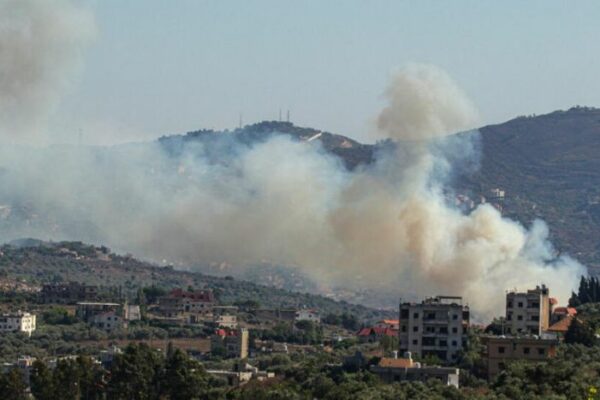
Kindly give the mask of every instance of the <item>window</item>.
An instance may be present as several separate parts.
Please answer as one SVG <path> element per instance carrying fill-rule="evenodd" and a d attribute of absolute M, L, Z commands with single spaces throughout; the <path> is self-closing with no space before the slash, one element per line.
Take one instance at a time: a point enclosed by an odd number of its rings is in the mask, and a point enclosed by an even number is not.
<path fill-rule="evenodd" d="M 452 333 L 458 333 L 458 328 L 457 327 L 453 327 L 452 329 Z"/>
<path fill-rule="evenodd" d="M 522 321 L 523 320 L 523 316 L 522 315 L 518 315 L 517 318 L 517 320 Z"/>
<path fill-rule="evenodd" d="M 407 328 L 406 325 L 402 325 L 401 330 L 402 332 L 406 332 L 407 329 L 405 328 Z"/>
<path fill-rule="evenodd" d="M 453 320 L 458 320 L 458 315 L 457 314 L 453 314 L 452 317 Z"/>
<path fill-rule="evenodd" d="M 447 347 L 447 341 L 445 340 L 439 340 L 439 346 L 442 347 Z"/>
<path fill-rule="evenodd" d="M 413 332 L 418 332 L 418 326 L 414 326 L 413 328 Z"/>
<path fill-rule="evenodd" d="M 498 353 L 503 354 L 505 353 L 505 347 L 503 346 L 499 346 L 498 349 Z"/>
<path fill-rule="evenodd" d="M 409 310 L 407 309 L 402 309 L 400 312 L 400 319 L 408 319 L 409 315 Z"/>
<path fill-rule="evenodd" d="M 448 332 L 448 328 L 446 327 L 440 327 L 439 329 L 439 333 L 442 334 L 447 334 Z"/>
<path fill-rule="evenodd" d="M 528 347 L 524 347 L 523 349 L 523 353 L 526 354 L 530 354 L 530 348 Z"/>
<path fill-rule="evenodd" d="M 523 307 L 523 302 L 518 302 L 518 307 L 521 308 Z"/>
<path fill-rule="evenodd" d="M 537 315 L 532 315 L 531 318 L 532 321 L 539 321 L 539 316 Z"/>
<path fill-rule="evenodd" d="M 538 348 L 538 355 L 545 355 L 545 349 L 543 348 Z"/>
<path fill-rule="evenodd" d="M 419 313 L 417 312 L 413 314 L 413 318 L 416 319 L 420 318 L 419 317 Z"/>
<path fill-rule="evenodd" d="M 434 312 L 430 312 L 428 313 L 427 314 L 426 319 L 430 319 L 428 320 L 434 319 L 436 318 L 436 314 Z"/>
<path fill-rule="evenodd" d="M 454 339 L 451 343 L 453 347 L 456 347 L 457 345 L 457 341 L 455 340 Z"/>
<path fill-rule="evenodd" d="M 513 320 L 512 319 L 512 313 L 510 313 L 508 314 L 506 319 L 509 321 Z"/>
<path fill-rule="evenodd" d="M 412 342 L 413 345 L 418 345 L 418 339 L 414 339 Z"/>
<path fill-rule="evenodd" d="M 507 304 L 507 308 L 511 308 L 513 307 L 513 303 L 512 301 L 508 301 Z"/>

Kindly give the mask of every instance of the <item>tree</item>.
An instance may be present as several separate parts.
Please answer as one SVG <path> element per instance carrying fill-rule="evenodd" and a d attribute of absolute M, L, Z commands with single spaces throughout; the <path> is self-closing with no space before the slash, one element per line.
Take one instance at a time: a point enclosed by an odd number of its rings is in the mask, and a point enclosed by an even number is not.
<path fill-rule="evenodd" d="M 30 382 L 31 392 L 36 400 L 55 400 L 55 393 L 54 382 L 52 373 L 45 363 L 40 360 L 36 360 L 32 366 L 30 374 Z"/>
<path fill-rule="evenodd" d="M 19 368 L 13 368 L 7 373 L 0 376 L 0 398 L 4 399 L 19 400 L 25 400 L 28 398 L 26 394 L 26 387 L 22 373 Z"/>
<path fill-rule="evenodd" d="M 158 386 L 161 371 L 164 361 L 162 356 L 145 344 L 127 346 L 122 354 L 116 356 L 110 371 L 110 379 L 108 385 L 108 397 L 117 400 L 143 400 L 156 399 L 160 390 Z"/>
<path fill-rule="evenodd" d="M 164 373 L 162 377 L 160 386 L 163 394 L 172 400 L 178 400 L 199 399 L 208 386 L 207 381 L 207 375 L 200 364 L 192 360 L 180 350 L 176 349 L 166 361 Z"/>
<path fill-rule="evenodd" d="M 58 361 L 56 367 L 53 372 L 53 378 L 55 391 L 54 391 L 56 399 L 79 399 L 80 395 L 80 376 L 81 372 L 75 360 L 69 359 L 63 359 Z"/>
<path fill-rule="evenodd" d="M 565 335 L 565 342 L 571 344 L 575 344 L 579 343 L 589 347 L 595 345 L 597 340 L 595 335 L 595 331 L 591 324 L 582 322 L 577 318 L 573 318 L 573 319 Z"/>

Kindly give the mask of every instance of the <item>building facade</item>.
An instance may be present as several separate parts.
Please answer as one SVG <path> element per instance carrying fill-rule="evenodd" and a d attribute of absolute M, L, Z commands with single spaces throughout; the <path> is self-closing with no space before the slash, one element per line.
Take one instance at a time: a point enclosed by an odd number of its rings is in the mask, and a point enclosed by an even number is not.
<path fill-rule="evenodd" d="M 482 339 L 485 346 L 486 352 L 484 358 L 487 365 L 488 379 L 492 380 L 496 376 L 504 369 L 508 362 L 517 360 L 534 361 L 542 361 L 555 356 L 557 347 L 560 342 L 556 339 L 542 339 L 536 336 L 522 337 L 513 337 L 489 336 Z"/>
<path fill-rule="evenodd" d="M 205 317 L 212 315 L 215 299 L 212 290 L 186 291 L 179 289 L 173 289 L 170 293 L 159 298 L 159 312 L 164 316 L 170 318 L 177 318 L 185 316 L 187 314 L 192 314 Z"/>
<path fill-rule="evenodd" d="M 409 352 L 420 357 L 431 355 L 436 356 L 441 360 L 447 362 L 456 361 L 459 351 L 466 346 L 470 315 L 469 307 L 462 304 L 462 298 L 453 296 L 439 296 L 427 299 L 420 303 L 400 303 L 399 322 L 399 350 L 401 354 Z"/>
<path fill-rule="evenodd" d="M 46 303 L 63 304 L 72 304 L 83 301 L 95 301 L 98 297 L 98 286 L 81 284 L 77 282 L 69 282 L 67 283 L 60 283 L 44 284 L 40 293 L 42 302 Z"/>
<path fill-rule="evenodd" d="M 36 328 L 36 315 L 25 312 L 18 311 L 17 313 L 4 314 L 0 316 L 0 332 L 22 332 L 30 336 Z"/>
<path fill-rule="evenodd" d="M 552 312 L 552 305 L 555 300 L 549 297 L 549 289 L 544 285 L 538 286 L 534 289 L 523 292 L 511 291 L 506 294 L 506 320 L 505 334 L 512 335 L 540 335 L 550 327 L 550 319 Z"/>

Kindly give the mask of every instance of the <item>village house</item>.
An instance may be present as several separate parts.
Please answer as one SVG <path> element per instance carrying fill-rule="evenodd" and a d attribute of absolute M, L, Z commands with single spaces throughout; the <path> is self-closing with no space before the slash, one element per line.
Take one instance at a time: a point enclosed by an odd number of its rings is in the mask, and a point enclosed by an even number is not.
<path fill-rule="evenodd" d="M 73 304 L 84 301 L 94 301 L 98 299 L 98 286 L 81 284 L 77 282 L 69 282 L 67 283 L 56 283 L 44 284 L 40 292 L 40 298 L 43 303 L 60 304 Z"/>
<path fill-rule="evenodd" d="M 371 372 L 377 375 L 386 383 L 392 383 L 406 381 L 418 381 L 425 382 L 431 379 L 439 379 L 443 384 L 459 387 L 459 374 L 460 370 L 457 368 L 433 366 L 422 366 L 421 363 L 413 361 L 411 353 L 407 352 L 404 358 L 399 358 L 395 355 L 391 358 L 382 358 L 377 365 L 371 366 Z"/>
<path fill-rule="evenodd" d="M 295 320 L 296 322 L 303 321 L 309 321 L 318 324 L 321 322 L 320 314 L 315 310 L 309 309 L 301 309 L 297 311 L 296 312 L 295 316 Z"/>
<path fill-rule="evenodd" d="M 237 315 L 227 315 L 224 314 L 220 315 L 215 315 L 213 320 L 217 326 L 221 328 L 236 329 L 238 325 L 237 319 Z"/>
<path fill-rule="evenodd" d="M 97 315 L 102 314 L 109 312 L 113 312 L 117 313 L 121 308 L 121 304 L 117 303 L 88 302 L 77 302 L 76 316 L 86 322 L 89 322 L 91 318 Z"/>
<path fill-rule="evenodd" d="M 249 345 L 249 331 L 243 327 L 236 330 L 217 329 L 211 337 L 211 353 L 223 353 L 226 358 L 237 358 L 244 359 L 248 357 Z"/>
<path fill-rule="evenodd" d="M 208 317 L 212 316 L 213 308 L 215 304 L 215 299 L 212 290 L 185 291 L 182 289 L 178 288 L 173 290 L 166 295 L 159 298 L 158 310 L 164 317 L 171 318 L 178 318 L 183 317 L 187 314 L 193 314 L 200 317 Z"/>
<path fill-rule="evenodd" d="M 260 371 L 258 368 L 244 362 L 242 363 L 236 363 L 232 371 L 224 370 L 207 370 L 207 373 L 213 376 L 226 379 L 229 385 L 234 386 L 241 386 L 252 380 L 262 381 L 276 377 L 274 372 Z"/>
<path fill-rule="evenodd" d="M 420 357 L 430 355 L 437 356 L 440 360 L 451 362 L 456 360 L 459 352 L 466 346 L 470 315 L 469 307 L 462 304 L 462 298 L 453 296 L 438 296 L 433 298 L 429 298 L 420 303 L 400 303 L 399 324 L 399 349 L 402 354 L 409 352 Z"/>
<path fill-rule="evenodd" d="M 373 325 L 373 327 L 380 328 L 388 328 L 392 330 L 397 331 L 399 330 L 399 320 L 386 319 L 384 320 L 379 321 Z"/>
<path fill-rule="evenodd" d="M 123 317 L 119 316 L 116 311 L 108 311 L 93 315 L 89 318 L 87 322 L 92 326 L 96 328 L 110 332 L 113 331 L 120 330 L 127 327 L 127 324 Z"/>
<path fill-rule="evenodd" d="M 491 380 L 496 376 L 504 369 L 508 362 L 517 360 L 532 361 L 542 361 L 555 356 L 557 347 L 560 342 L 556 339 L 548 339 L 532 336 L 515 337 L 493 336 L 482 337 L 482 341 L 485 346 L 485 350 L 484 359 L 487 365 L 488 379 Z"/>
<path fill-rule="evenodd" d="M 15 313 L 10 313 L 4 314 L 0 316 L 0 332 L 22 332 L 30 336 L 36 328 L 36 315 L 25 312 L 19 311 Z"/>
<path fill-rule="evenodd" d="M 358 332 L 357 337 L 361 343 L 372 343 L 380 341 L 384 337 L 398 337 L 398 331 L 392 329 L 388 327 L 375 326 L 373 327 L 367 327 L 363 328 Z"/>

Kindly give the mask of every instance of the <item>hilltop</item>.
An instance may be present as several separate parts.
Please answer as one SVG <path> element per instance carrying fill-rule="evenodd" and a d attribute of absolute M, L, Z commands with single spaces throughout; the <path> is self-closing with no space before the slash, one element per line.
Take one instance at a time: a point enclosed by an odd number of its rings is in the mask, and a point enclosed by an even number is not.
<path fill-rule="evenodd" d="M 458 191 L 467 194 L 475 200 L 485 196 L 489 202 L 494 200 L 505 216 L 517 220 L 527 226 L 538 217 L 548 222 L 552 240 L 559 252 L 567 252 L 594 270 L 600 268 L 600 109 L 585 107 L 575 107 L 565 111 L 556 111 L 548 114 L 535 116 L 522 116 L 500 124 L 490 125 L 480 128 L 481 168 L 475 174 L 459 176 L 455 183 Z M 363 144 L 342 135 L 325 132 L 312 128 L 298 127 L 288 122 L 266 121 L 230 131 L 199 130 L 182 135 L 164 136 L 159 142 L 175 155 L 185 146 L 196 142 L 203 143 L 213 157 L 221 157 L 227 152 L 235 151 L 232 144 L 242 142 L 247 145 L 264 141 L 272 135 L 288 135 L 295 140 L 305 141 L 311 139 L 320 141 L 325 150 L 339 157 L 348 169 L 355 169 L 358 165 L 372 163 L 377 146 L 384 146 L 386 142 L 373 145 Z M 500 189 L 506 191 L 504 199 L 492 199 L 492 189 Z M 224 143 L 230 143 L 230 148 L 225 147 Z"/>

